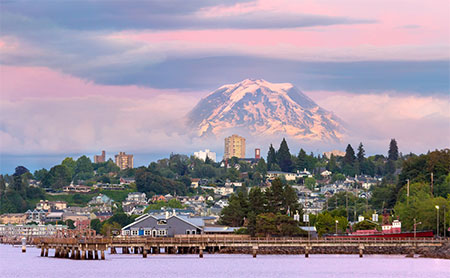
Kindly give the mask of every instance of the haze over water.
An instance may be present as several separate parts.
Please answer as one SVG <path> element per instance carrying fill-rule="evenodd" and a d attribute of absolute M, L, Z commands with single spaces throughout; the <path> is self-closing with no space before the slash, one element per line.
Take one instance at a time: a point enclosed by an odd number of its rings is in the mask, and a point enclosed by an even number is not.
<path fill-rule="evenodd" d="M 58 277 L 142 277 L 146 276 L 157 277 L 296 277 L 402 277 L 438 278 L 450 276 L 450 260 L 421 258 L 405 258 L 404 256 L 368 255 L 361 259 L 356 255 L 312 255 L 306 260 L 303 255 L 260 255 L 255 259 L 250 255 L 238 255 L 206 254 L 202 260 L 196 255 L 155 255 L 143 260 L 142 255 L 111 255 L 107 252 L 105 261 L 78 261 L 54 258 L 51 251 L 48 258 L 40 257 L 40 250 L 32 247 L 27 247 L 27 253 L 22 254 L 20 248 L 0 244 L 0 261 L 1 277 Z"/>

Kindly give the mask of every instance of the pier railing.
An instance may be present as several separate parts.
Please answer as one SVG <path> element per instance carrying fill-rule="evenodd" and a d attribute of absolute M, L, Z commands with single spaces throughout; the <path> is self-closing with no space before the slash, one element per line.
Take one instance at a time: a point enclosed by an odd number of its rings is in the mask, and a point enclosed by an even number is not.
<path fill-rule="evenodd" d="M 70 245 L 83 244 L 118 245 L 127 245 L 131 246 L 138 245 L 181 245 L 185 244 L 192 245 L 234 245 L 238 244 L 249 245 L 257 245 L 268 244 L 281 246 L 286 245 L 330 244 L 330 245 L 349 244 L 409 244 L 441 244 L 449 241 L 448 239 L 424 238 L 343 238 L 326 238 L 310 239 L 290 237 L 234 237 L 224 237 L 222 236 L 218 237 L 206 235 L 197 235 L 199 236 L 181 237 L 125 237 L 103 238 L 57 238 L 47 237 L 35 238 L 32 243 L 37 245 L 44 244 L 61 244 Z"/>

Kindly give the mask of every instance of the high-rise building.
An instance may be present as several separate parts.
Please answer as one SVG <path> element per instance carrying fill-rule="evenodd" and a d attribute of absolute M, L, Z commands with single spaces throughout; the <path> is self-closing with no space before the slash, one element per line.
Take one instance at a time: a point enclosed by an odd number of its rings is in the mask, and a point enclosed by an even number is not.
<path fill-rule="evenodd" d="M 101 155 L 94 155 L 94 163 L 102 163 L 106 161 L 106 154 L 104 150 L 103 150 Z"/>
<path fill-rule="evenodd" d="M 228 159 L 234 156 L 238 158 L 245 158 L 245 138 L 239 136 L 234 134 L 232 136 L 225 138 L 225 142 L 224 159 Z"/>
<path fill-rule="evenodd" d="M 119 154 L 115 155 L 115 162 L 118 167 L 122 170 L 128 168 L 133 168 L 133 155 L 129 154 L 127 154 L 124 152 L 119 152 Z"/>
<path fill-rule="evenodd" d="M 211 152 L 209 149 L 205 149 L 205 151 L 199 150 L 201 151 L 195 152 L 194 151 L 194 156 L 202 160 L 206 161 L 206 157 L 207 157 L 214 162 L 216 162 L 216 154 L 215 152 Z"/>

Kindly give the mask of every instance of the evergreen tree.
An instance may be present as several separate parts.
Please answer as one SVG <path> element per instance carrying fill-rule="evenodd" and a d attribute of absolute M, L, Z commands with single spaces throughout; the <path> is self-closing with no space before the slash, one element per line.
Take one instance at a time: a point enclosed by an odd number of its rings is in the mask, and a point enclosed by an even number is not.
<path fill-rule="evenodd" d="M 315 169 L 317 162 L 318 164 L 318 159 L 315 157 L 313 152 L 311 152 L 309 156 L 306 156 L 306 169 L 309 171 L 313 172 Z"/>
<path fill-rule="evenodd" d="M 260 173 L 263 177 L 265 177 L 267 173 L 267 164 L 266 164 L 264 159 L 262 157 L 258 162 L 255 168 L 256 171 Z"/>
<path fill-rule="evenodd" d="M 300 215 L 301 208 L 300 204 L 298 202 L 298 197 L 296 192 L 295 189 L 288 185 L 285 185 L 284 190 L 283 207 L 284 211 L 287 215 L 288 211 L 290 215 L 294 215 L 296 211 L 299 211 Z"/>
<path fill-rule="evenodd" d="M 343 161 L 344 165 L 345 164 L 353 166 L 354 163 L 356 158 L 354 150 L 350 144 L 349 143 L 346 149 L 346 152 Z"/>
<path fill-rule="evenodd" d="M 264 213 L 267 206 L 267 201 L 266 197 L 259 187 L 252 187 L 249 193 L 249 212 L 253 212 L 256 215 L 263 213 Z"/>
<path fill-rule="evenodd" d="M 22 166 L 17 166 L 15 169 L 15 174 L 14 172 L 13 176 L 22 176 L 24 174 L 29 172 L 29 171 L 26 167 Z"/>
<path fill-rule="evenodd" d="M 221 212 L 220 221 L 221 225 L 226 225 L 236 227 L 243 225 L 245 214 L 241 206 L 241 201 L 239 197 L 234 194 L 232 194 L 229 199 L 228 202 L 228 206 L 224 207 Z"/>
<path fill-rule="evenodd" d="M 273 169 L 272 169 L 274 164 L 277 164 L 277 161 L 275 149 L 274 150 L 272 143 L 269 148 L 269 149 L 267 157 L 267 167 L 268 171 L 273 171 Z"/>
<path fill-rule="evenodd" d="M 277 160 L 280 167 L 283 172 L 291 172 L 292 170 L 292 164 L 291 155 L 286 141 L 284 137 L 280 145 L 280 147 L 276 155 L 277 155 Z"/>
<path fill-rule="evenodd" d="M 212 164 L 212 160 L 207 156 L 206 155 L 205 164 Z"/>
<path fill-rule="evenodd" d="M 335 173 L 338 169 L 336 162 L 336 159 L 334 155 L 332 154 L 331 153 L 330 159 L 327 164 L 326 168 L 327 170 L 333 172 L 331 173 Z"/>
<path fill-rule="evenodd" d="M 394 161 L 398 160 L 399 156 L 398 148 L 397 143 L 395 139 L 391 139 L 388 154 L 388 159 Z"/>
<path fill-rule="evenodd" d="M 343 163 L 342 172 L 347 175 L 352 176 L 356 174 L 357 173 L 355 167 L 355 159 L 356 161 L 355 153 L 351 145 L 349 143 L 346 149 L 346 153 L 343 159 Z"/>
<path fill-rule="evenodd" d="M 307 168 L 307 155 L 305 151 L 301 148 L 297 157 L 297 163 L 296 168 L 301 171 Z"/>
<path fill-rule="evenodd" d="M 283 209 L 284 190 L 284 185 L 282 181 L 278 178 L 277 178 L 272 181 L 272 184 L 270 188 L 265 191 L 268 204 L 268 211 L 271 212 L 276 213 L 280 213 Z"/>
<path fill-rule="evenodd" d="M 360 165 L 362 165 L 365 159 L 365 152 L 362 142 L 359 144 L 357 156 L 358 163 L 359 161 Z"/>

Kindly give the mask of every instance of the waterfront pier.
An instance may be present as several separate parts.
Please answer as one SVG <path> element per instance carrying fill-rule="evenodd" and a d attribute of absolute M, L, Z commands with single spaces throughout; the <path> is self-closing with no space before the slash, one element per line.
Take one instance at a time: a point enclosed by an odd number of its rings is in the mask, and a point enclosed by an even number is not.
<path fill-rule="evenodd" d="M 203 235 L 194 235 L 179 237 L 126 237 L 81 239 L 73 238 L 35 238 L 34 243 L 41 251 L 41 256 L 49 257 L 49 250 L 54 250 L 54 256 L 58 258 L 67 258 L 77 260 L 104 260 L 106 251 L 110 249 L 110 254 L 118 254 L 117 249 L 122 254 L 136 254 L 146 258 L 150 255 L 171 254 L 198 254 L 199 258 L 203 258 L 205 253 L 211 254 L 216 253 L 239 253 L 250 254 L 255 258 L 259 254 L 302 254 L 306 259 L 312 254 L 358 254 L 362 258 L 367 250 L 370 254 L 378 253 L 383 254 L 407 254 L 412 257 L 418 249 L 425 248 L 435 248 L 450 243 L 445 239 L 421 238 L 414 239 L 408 238 L 352 238 L 348 239 L 334 238 L 309 240 L 302 238 L 253 238 L 246 236 L 225 236 Z"/>

